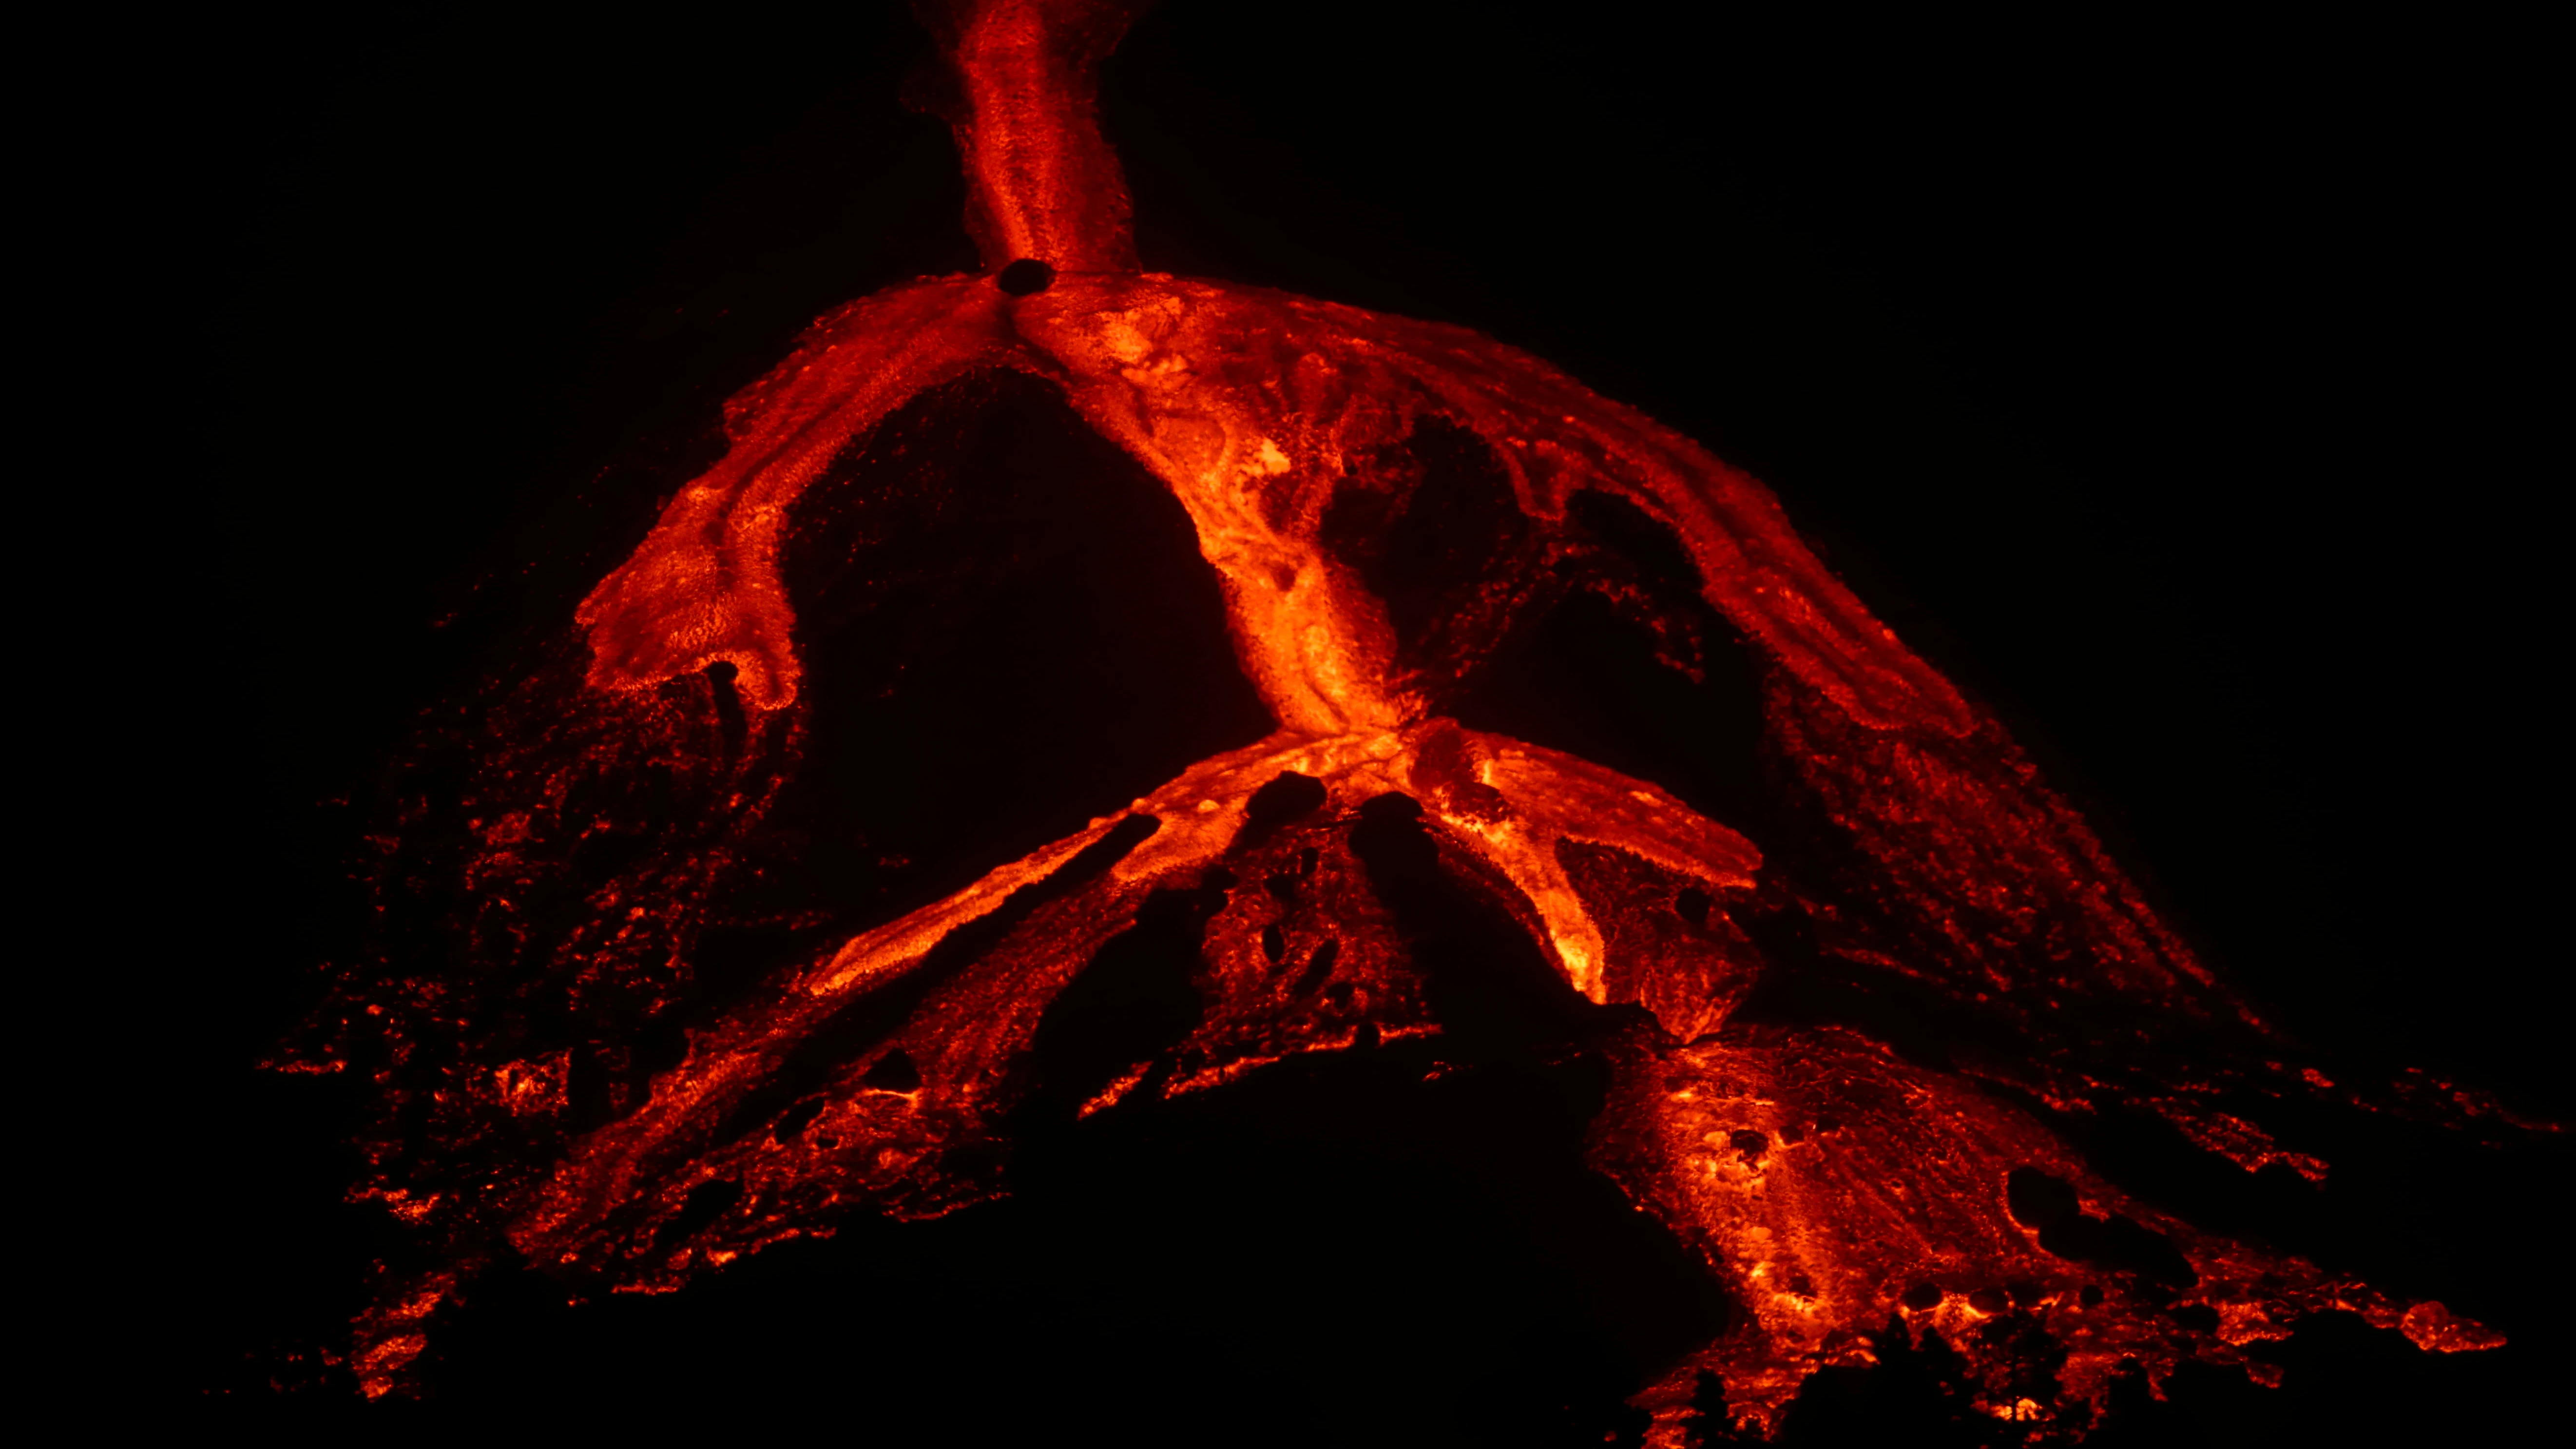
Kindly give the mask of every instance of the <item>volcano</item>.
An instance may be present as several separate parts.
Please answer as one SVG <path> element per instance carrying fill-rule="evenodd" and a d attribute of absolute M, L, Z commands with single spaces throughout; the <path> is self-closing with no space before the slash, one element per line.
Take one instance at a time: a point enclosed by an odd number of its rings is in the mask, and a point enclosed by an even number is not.
<path fill-rule="evenodd" d="M 834 310 L 726 408 L 723 448 L 542 641 L 440 712 L 395 765 L 369 844 L 370 947 L 334 963 L 323 1002 L 272 1065 L 365 1084 L 357 1199 L 399 1226 L 340 1362 L 366 1398 L 433 1393 L 443 1324 L 529 1282 L 575 1302 L 699 1295 L 814 1241 L 972 1219 L 1084 1150 L 1245 1097 L 1357 1110 L 1443 1094 L 1567 1148 L 1618 1219 L 1560 1225 L 1672 1283 L 1651 1315 L 1652 1373 L 1561 1409 L 1573 1434 L 1669 1445 L 1784 1434 L 1816 1383 L 1904 1371 L 1979 1431 L 2075 1438 L 2188 1367 L 2281 1379 L 2266 1351 L 2308 1318 L 2339 1313 L 2432 1353 L 2499 1349 L 2494 1329 L 2240 1233 L 2203 1227 L 2101 1169 L 2081 1143 L 2098 1122 L 2162 1133 L 2236 1172 L 2325 1182 L 2335 1168 L 2298 1125 L 2334 1113 L 2553 1134 L 2447 1079 L 2383 1088 L 2329 1069 L 2208 969 L 1994 715 L 1915 651 L 1817 557 L 1764 485 L 1654 420 L 1483 334 L 1247 285 L 1144 271 L 1091 87 L 1131 16 L 1109 4 L 970 2 L 924 11 L 948 67 L 911 90 L 953 128 L 980 269 L 903 284 Z"/>

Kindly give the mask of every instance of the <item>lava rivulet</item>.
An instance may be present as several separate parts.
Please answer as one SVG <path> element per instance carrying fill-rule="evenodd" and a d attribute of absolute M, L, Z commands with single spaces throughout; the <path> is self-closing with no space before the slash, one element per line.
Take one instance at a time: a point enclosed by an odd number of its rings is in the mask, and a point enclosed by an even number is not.
<path fill-rule="evenodd" d="M 2001 1414 L 2099 1404 L 2118 1364 L 2236 1363 L 2303 1313 L 2344 1308 L 2445 1351 L 2502 1341 L 2432 1304 L 2395 1304 L 2349 1278 L 2202 1233 L 2113 1189 L 2014 1099 L 2070 1114 L 2134 1108 L 2244 1166 L 2326 1171 L 2246 1117 L 2244 1103 L 2326 1091 L 2181 943 L 1993 720 L 1883 627 L 1798 538 L 1769 491 L 1678 434 L 1473 331 L 1137 267 L 1123 182 L 1093 114 L 1091 70 L 1127 23 L 1122 6 L 1080 0 L 955 0 L 927 17 L 954 64 L 941 104 L 956 131 L 984 273 L 918 281 L 842 307 L 726 409 L 728 449 L 582 603 L 566 654 L 483 699 L 463 786 L 420 783 L 411 817 L 457 815 L 455 953 L 439 972 L 383 961 L 347 968 L 294 1066 L 372 1071 L 381 1102 L 360 1190 L 417 1225 L 441 1266 L 389 1285 L 360 1325 L 359 1372 L 371 1395 L 399 1388 L 443 1305 L 504 1242 L 539 1268 L 612 1289 L 655 1291 L 855 1212 L 931 1216 L 1001 1192 L 1014 1121 L 1211 1088 L 1294 1054 L 1474 1032 L 1441 1007 L 1457 954 L 1434 948 L 1426 901 L 1455 899 L 1511 925 L 1564 986 L 1550 1032 L 1612 1065 L 1591 1161 L 1700 1257 L 1742 1309 L 1733 1326 L 1638 1398 L 1675 1444 L 1705 1374 L 1723 1381 L 1731 1414 L 1767 1427 L 1817 1368 L 1866 1361 L 1886 1333 L 1938 1331 L 1977 1371 L 1981 1406 Z M 814 505 L 925 401 L 1001 376 L 1047 391 L 1176 498 L 1221 600 L 1234 656 L 1275 727 L 1053 840 L 762 975 L 692 1020 L 708 930 L 746 889 L 750 845 L 808 768 L 813 665 L 788 559 Z M 1803 825 L 1804 875 L 1662 786 L 1455 718 L 1480 673 L 1547 601 L 1590 589 L 1686 676 L 1735 641 L 1759 662 L 1766 763 Z M 1870 980 L 1971 1043 L 1937 1070 L 1846 1026 L 1799 1029 L 1738 1019 L 1749 992 L 1784 971 Z M 1458 489 L 1474 526 L 1391 586 L 1395 535 Z M 1187 981 L 1154 978 L 1148 946 L 1195 960 Z M 1791 923 L 1805 957 L 1788 960 L 1763 923 Z"/>

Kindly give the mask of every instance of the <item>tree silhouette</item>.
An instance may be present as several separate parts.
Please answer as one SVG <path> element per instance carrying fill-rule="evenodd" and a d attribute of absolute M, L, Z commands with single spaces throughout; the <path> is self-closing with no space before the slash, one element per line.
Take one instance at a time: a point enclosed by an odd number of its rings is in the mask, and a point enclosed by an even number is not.
<path fill-rule="evenodd" d="M 1719 1374 L 1703 1370 L 1697 1375 L 1688 1418 L 1683 1430 L 1686 1449 L 1718 1449 L 1722 1446 L 1761 1443 L 1760 1435 L 1738 1424 L 1727 1404 L 1725 1382 Z"/>

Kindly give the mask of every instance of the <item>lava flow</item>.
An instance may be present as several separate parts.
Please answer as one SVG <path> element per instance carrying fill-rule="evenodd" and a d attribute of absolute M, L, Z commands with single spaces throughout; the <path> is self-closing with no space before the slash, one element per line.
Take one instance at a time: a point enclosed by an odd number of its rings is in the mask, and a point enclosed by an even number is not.
<path fill-rule="evenodd" d="M 379 893 L 386 935 L 443 943 L 347 966 L 288 1068 L 371 1073 L 379 1092 L 360 1185 L 432 1244 L 437 1267 L 388 1283 L 360 1324 L 354 1367 L 370 1396 L 402 1389 L 441 1308 L 503 1247 L 594 1288 L 655 1292 L 858 1211 L 928 1217 L 1001 1192 L 1014 1121 L 1211 1088 L 1295 1054 L 1473 1032 L 1441 1006 L 1444 974 L 1481 969 L 1423 919 L 1435 896 L 1511 923 L 1563 983 L 1551 1031 L 1612 1065 L 1591 1162 L 1695 1253 L 1741 1308 L 1729 1329 L 1637 1397 L 1668 1445 L 1701 1413 L 1764 1432 L 1820 1367 L 1867 1362 L 1889 1333 L 1939 1334 L 1970 1366 L 1984 1412 L 2051 1412 L 2080 1432 L 2125 1361 L 2158 1378 L 2190 1359 L 2278 1375 L 2243 1352 L 2308 1313 L 2340 1308 L 2441 1351 L 2495 1346 L 2499 1334 L 2286 1257 L 2199 1232 L 2104 1182 L 2033 1113 L 2147 1112 L 2243 1167 L 2327 1171 L 2246 1117 L 2247 1103 L 2335 1092 L 2197 961 L 1992 719 L 1883 627 L 1798 538 L 1769 492 L 1678 434 L 1473 331 L 1138 267 L 1119 168 L 1094 119 L 1092 72 L 1130 19 L 1112 0 L 953 0 L 926 13 L 954 67 L 943 103 L 963 157 L 983 274 L 921 280 L 841 307 L 726 409 L 728 449 L 582 603 L 563 657 L 474 703 L 456 767 L 403 778 Z M 1114 813 L 876 915 L 771 913 L 838 938 L 718 989 L 711 939 L 758 910 L 766 838 L 816 767 L 814 639 L 797 570 L 820 571 L 861 634 L 900 583 L 910 530 L 960 526 L 905 441 L 959 397 L 1061 406 L 1177 498 L 1270 733 L 1211 755 Z M 1661 785 L 1457 720 L 1458 706 L 1516 630 L 1578 593 L 1644 632 L 1683 678 L 1740 648 L 1760 672 L 1763 759 L 1795 824 L 1796 870 Z M 1863 985 L 1958 1043 L 1938 1065 L 1846 1026 L 1793 1028 L 1737 1012 L 1759 984 L 1789 979 Z M 1195 950 L 1198 968 L 1170 1022 L 1131 1020 L 1091 986 L 1154 941 Z M 1070 1053 L 1049 1047 L 1082 1012 L 1107 1020 Z M 2046 1394 L 2025 1383 L 2035 1334 L 2055 1368 Z M 403 879 L 449 882 L 435 912 Z"/>

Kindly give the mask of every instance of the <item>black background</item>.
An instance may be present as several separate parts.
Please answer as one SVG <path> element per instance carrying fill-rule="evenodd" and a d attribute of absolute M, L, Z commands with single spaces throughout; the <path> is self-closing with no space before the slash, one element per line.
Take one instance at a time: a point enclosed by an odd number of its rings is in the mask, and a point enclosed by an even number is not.
<path fill-rule="evenodd" d="M 2209 957 L 2278 1022 L 2363 1070 L 2417 1063 L 2563 1115 L 2555 977 L 2557 544 L 2542 510 L 2565 470 L 2541 435 L 2562 324 L 2534 38 L 2470 25 L 2101 11 L 2024 21 L 1615 5 L 1199 4 L 1149 15 L 1105 69 L 1105 120 L 1130 172 L 1144 263 L 1471 325 L 1538 353 L 1763 476 L 1822 553 L 1912 644 L 1999 711 Z M 479 620 L 556 617 L 640 537 L 660 496 L 706 461 L 716 407 L 827 306 L 912 276 L 973 266 L 946 130 L 895 101 L 927 45 L 898 5 L 542 14 L 465 7 L 201 18 L 160 36 L 133 86 L 111 254 L 156 344 L 158 462 L 123 522 L 138 721 L 156 887 L 134 911 L 153 1003 L 187 1031 L 137 1068 L 158 1109 L 138 1242 L 159 1342 L 144 1377 L 246 1411 L 311 1324 L 329 1322 L 372 1230 L 333 1197 L 350 1174 L 329 1089 L 251 1073 L 339 929 L 333 882 L 373 771 L 422 707 L 471 676 Z M 458 1349 L 447 1405 L 524 1412 L 729 1395 L 952 1443 L 1013 1423 L 1119 1427 L 1143 1438 L 1426 1439 L 1436 1406 L 1651 1350 L 1598 1325 L 1630 1312 L 1565 1238 L 1599 1227 L 1578 1190 L 1419 1164 L 1423 1138 L 1484 1132 L 1513 1159 L 1560 1091 L 1504 1082 L 1406 1125 L 1335 1129 L 1331 1111 L 1274 1104 L 1095 1145 L 1099 1166 L 1040 1169 L 1022 1202 L 759 1263 L 670 1301 L 558 1311 L 536 1288 L 495 1288 Z M 2472 1363 L 2337 1325 L 2307 1337 L 2279 1394 L 2194 1377 L 2164 1435 L 2249 1443 L 2291 1425 L 2438 1424 L 2487 1439 L 2564 1360 L 2551 1316 L 2567 1275 L 2544 1199 L 2554 1158 L 2462 1152 L 2404 1133 L 2321 1193 L 2265 1180 L 2243 1222 L 2326 1222 L 2293 1246 L 2504 1326 L 2518 1345 Z"/>

